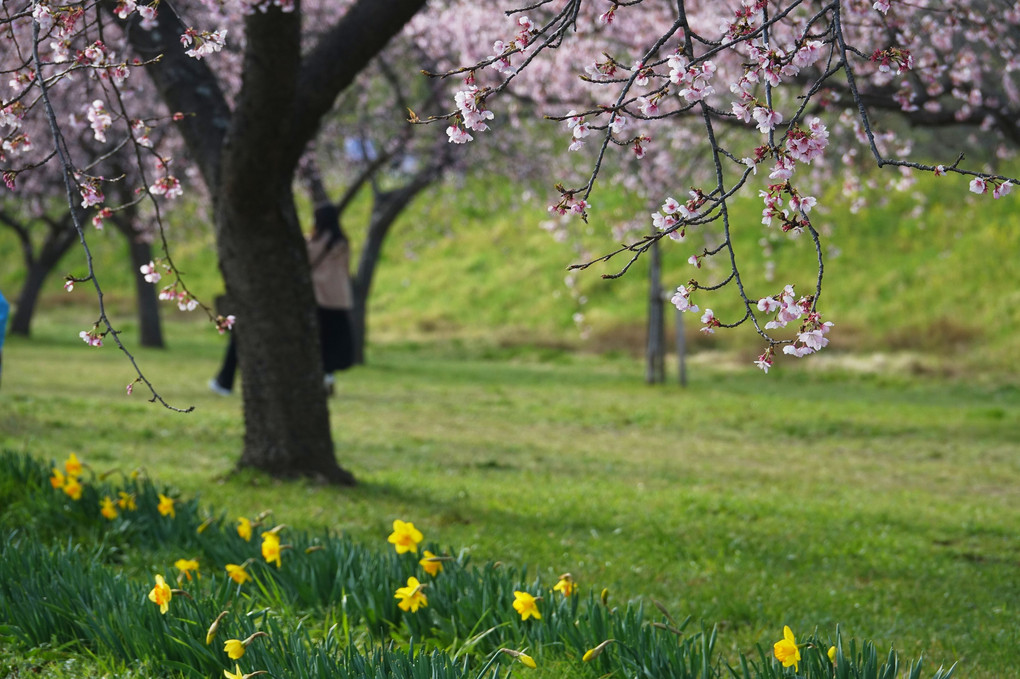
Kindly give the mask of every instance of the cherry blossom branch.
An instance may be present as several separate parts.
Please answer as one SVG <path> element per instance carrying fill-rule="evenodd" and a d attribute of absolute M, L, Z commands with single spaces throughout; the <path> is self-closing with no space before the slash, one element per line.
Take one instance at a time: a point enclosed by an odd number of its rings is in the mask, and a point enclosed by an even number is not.
<path fill-rule="evenodd" d="M 101 337 L 110 334 L 121 351 L 129 360 L 136 372 L 136 379 L 128 388 L 130 394 L 132 384 L 141 382 L 147 386 L 151 394 L 150 402 L 158 402 L 169 410 L 184 413 L 194 411 L 194 406 L 179 409 L 165 401 L 142 371 L 133 355 L 122 342 L 119 336 L 119 331 L 115 329 L 106 312 L 103 292 L 95 271 L 93 258 L 77 210 L 70 210 L 72 221 L 85 255 L 88 273 L 87 278 L 78 280 L 91 280 L 96 293 L 99 310 L 99 318 L 90 332 L 82 332 L 83 339 L 91 345 L 101 345 Z M 62 170 L 66 196 L 69 205 L 75 205 L 74 188 L 76 183 L 73 177 L 74 169 L 67 153 L 63 135 L 57 122 L 55 113 L 49 97 L 49 89 L 44 78 L 39 77 L 38 81 L 46 119 L 48 123 Z M 42 64 L 38 54 L 39 34 L 39 22 L 33 19 L 33 34 L 32 49 L 33 63 L 40 72 Z M 97 332 L 100 324 L 105 326 L 105 332 Z"/>

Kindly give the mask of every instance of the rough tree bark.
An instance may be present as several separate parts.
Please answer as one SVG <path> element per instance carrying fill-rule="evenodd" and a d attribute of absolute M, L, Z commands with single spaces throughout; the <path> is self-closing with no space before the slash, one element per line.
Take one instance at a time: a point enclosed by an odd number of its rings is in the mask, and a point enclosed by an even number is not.
<path fill-rule="evenodd" d="M 661 256 L 658 242 L 654 242 L 649 250 L 649 276 L 648 321 L 646 351 L 646 370 L 645 381 L 649 384 L 660 384 L 665 383 L 665 337 L 664 300 L 661 279 Z"/>

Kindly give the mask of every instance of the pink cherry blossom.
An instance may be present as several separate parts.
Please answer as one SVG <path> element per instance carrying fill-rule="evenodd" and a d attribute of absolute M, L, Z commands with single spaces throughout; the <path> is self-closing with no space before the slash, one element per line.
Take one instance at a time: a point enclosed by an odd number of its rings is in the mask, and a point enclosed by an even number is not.
<path fill-rule="evenodd" d="M 87 177 L 85 178 L 79 177 L 79 191 L 83 199 L 81 203 L 81 207 L 88 207 L 102 203 L 105 198 L 99 182 L 96 178 Z"/>
<path fill-rule="evenodd" d="M 199 60 L 209 55 L 220 51 L 225 46 L 226 28 L 214 31 L 198 31 L 189 27 L 181 37 L 181 43 L 186 49 L 185 54 Z"/>
<path fill-rule="evenodd" d="M 658 101 L 658 97 L 646 97 L 642 96 L 637 98 L 637 103 L 641 114 L 647 117 L 653 117 L 660 114 L 660 110 Z"/>
<path fill-rule="evenodd" d="M 776 126 L 781 123 L 783 119 L 783 115 L 778 111 L 757 105 L 752 112 L 752 116 L 757 122 L 757 127 L 760 132 L 765 133 L 775 129 Z"/>
<path fill-rule="evenodd" d="M 680 312 L 699 312 L 699 306 L 690 303 L 689 297 L 692 291 L 681 285 L 677 289 L 670 301 Z"/>
<path fill-rule="evenodd" d="M 102 336 L 94 329 L 90 331 L 80 331 L 79 336 L 88 346 L 99 347 L 103 345 Z"/>
<path fill-rule="evenodd" d="M 702 333 L 709 334 L 713 334 L 716 327 L 720 327 L 720 323 L 714 315 L 712 309 L 705 309 L 705 311 L 701 317 L 701 321 L 705 326 L 699 329 Z"/>
<path fill-rule="evenodd" d="M 161 278 L 161 274 L 156 269 L 155 262 L 151 261 L 147 264 L 145 264 L 140 267 L 140 271 L 144 276 L 144 281 L 151 283 L 157 283 Z"/>
<path fill-rule="evenodd" d="M 137 5 L 136 0 L 121 0 L 116 7 L 114 11 L 117 16 L 121 19 L 126 19 L 131 13 L 135 11 Z"/>
<path fill-rule="evenodd" d="M 100 100 L 94 100 L 87 110 L 86 116 L 90 123 L 96 140 L 102 142 L 107 142 L 105 132 L 113 123 L 112 118 L 105 109 L 104 103 Z"/>
<path fill-rule="evenodd" d="M 765 373 L 767 374 L 773 364 L 772 353 L 772 347 L 770 346 L 765 352 L 758 356 L 757 360 L 754 361 L 754 364 Z"/>
<path fill-rule="evenodd" d="M 168 199 L 173 199 L 183 195 L 183 190 L 179 181 L 176 177 L 168 175 L 157 180 L 149 189 L 154 194 L 161 195 Z"/>
<path fill-rule="evenodd" d="M 446 131 L 448 138 L 448 142 L 459 144 L 463 144 L 473 140 L 473 136 L 463 129 L 458 125 L 455 124 L 447 127 Z"/>
<path fill-rule="evenodd" d="M 223 334 L 232 329 L 236 320 L 234 315 L 229 315 L 225 317 L 221 316 L 217 316 L 216 322 L 218 333 Z"/>

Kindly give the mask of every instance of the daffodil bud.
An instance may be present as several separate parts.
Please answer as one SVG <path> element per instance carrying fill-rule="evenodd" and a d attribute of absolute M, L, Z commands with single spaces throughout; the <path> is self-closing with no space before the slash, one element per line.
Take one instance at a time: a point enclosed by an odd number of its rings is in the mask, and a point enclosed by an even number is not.
<path fill-rule="evenodd" d="M 219 624 L 224 617 L 228 615 L 228 611 L 222 611 L 209 627 L 206 638 L 206 644 L 209 645 L 215 636 L 218 630 Z"/>
<path fill-rule="evenodd" d="M 582 662 L 588 662 L 599 656 L 607 646 L 615 641 L 614 639 L 607 639 L 593 648 L 586 651 L 582 658 Z"/>
<path fill-rule="evenodd" d="M 522 652 L 511 649 L 501 648 L 500 651 L 514 658 L 527 667 L 532 669 L 536 669 L 537 665 L 533 658 Z"/>

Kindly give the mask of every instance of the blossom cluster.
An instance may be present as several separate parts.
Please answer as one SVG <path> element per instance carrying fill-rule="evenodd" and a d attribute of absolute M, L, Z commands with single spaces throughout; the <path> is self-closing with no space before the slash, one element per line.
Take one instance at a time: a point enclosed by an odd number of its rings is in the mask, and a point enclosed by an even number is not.
<path fill-rule="evenodd" d="M 186 290 L 178 289 L 179 281 L 171 285 L 163 288 L 158 294 L 158 300 L 175 302 L 181 311 L 192 311 L 199 307 L 199 301 L 195 298 Z"/>
<path fill-rule="evenodd" d="M 186 48 L 187 55 L 200 60 L 206 56 L 218 52 L 225 46 L 227 30 L 221 29 L 214 31 L 198 31 L 190 27 L 180 37 L 182 45 Z"/>
<path fill-rule="evenodd" d="M 559 188 L 550 211 L 587 216 L 585 206 L 600 176 L 604 184 L 618 182 L 660 210 L 651 214 L 655 237 L 644 236 L 607 255 L 575 266 L 581 269 L 624 252 L 643 254 L 658 239 L 689 240 L 694 228 L 723 223 L 722 233 L 704 233 L 709 247 L 688 257 L 698 269 L 716 255 L 732 270 L 721 283 L 700 286 L 706 291 L 744 286 L 737 262 L 745 260 L 730 236 L 734 212 L 727 213 L 730 196 L 757 191 L 763 202 L 762 223 L 791 234 L 810 233 L 819 263 L 813 299 L 821 292 L 824 230 L 813 226 L 821 194 L 817 179 L 826 179 L 841 164 L 847 174 L 866 156 L 900 167 L 888 184 L 900 190 L 909 186 L 909 170 L 970 175 L 972 192 L 1000 198 L 1010 193 L 1015 180 L 989 173 L 909 162 L 910 142 L 888 129 L 879 129 L 872 108 L 922 113 L 907 118 L 922 125 L 949 118 L 1012 134 L 1000 121 L 1015 118 L 1016 93 L 987 83 L 999 82 L 998 63 L 1010 74 L 1020 68 L 1011 37 L 1020 15 L 1013 9 L 987 13 L 962 2 L 950 2 L 938 17 L 907 3 L 869 2 L 827 7 L 808 18 L 797 4 L 742 0 L 730 11 L 716 5 L 650 8 L 649 3 L 609 3 L 609 8 L 581 7 L 563 14 L 530 6 L 528 55 L 513 68 L 508 60 L 518 49 L 510 38 L 496 43 L 494 56 L 446 75 L 492 66 L 500 75 L 487 90 L 487 97 L 512 88 L 519 97 L 568 111 L 544 117 L 564 123 L 572 152 L 587 144 L 600 146 L 592 170 L 573 174 L 588 178 L 583 186 Z M 791 341 L 764 333 L 770 346 L 758 361 L 770 366 L 776 345 L 799 357 L 825 346 L 830 325 L 806 312 L 797 338 Z M 697 176 L 689 185 L 701 183 L 712 204 L 685 213 L 674 197 L 681 173 Z M 749 313 L 731 326 L 705 311 L 702 332 L 739 325 L 754 316 L 754 302 L 738 292 Z M 605 162 L 610 151 L 631 146 L 641 162 Z M 679 309 L 701 311 L 683 287 L 673 298 Z M 468 45 L 461 51 L 471 59 L 481 48 Z M 767 166 L 765 183 L 752 178 Z M 844 183 L 848 196 L 854 191 L 852 182 Z M 753 152 L 739 148 L 750 141 Z"/>
<path fill-rule="evenodd" d="M 455 99 L 458 108 L 460 123 L 456 122 L 447 128 L 448 142 L 461 144 L 471 141 L 474 137 L 466 130 L 483 131 L 489 129 L 485 121 L 493 119 L 494 113 L 484 108 L 484 92 L 472 84 L 468 88 L 457 93 Z"/>

